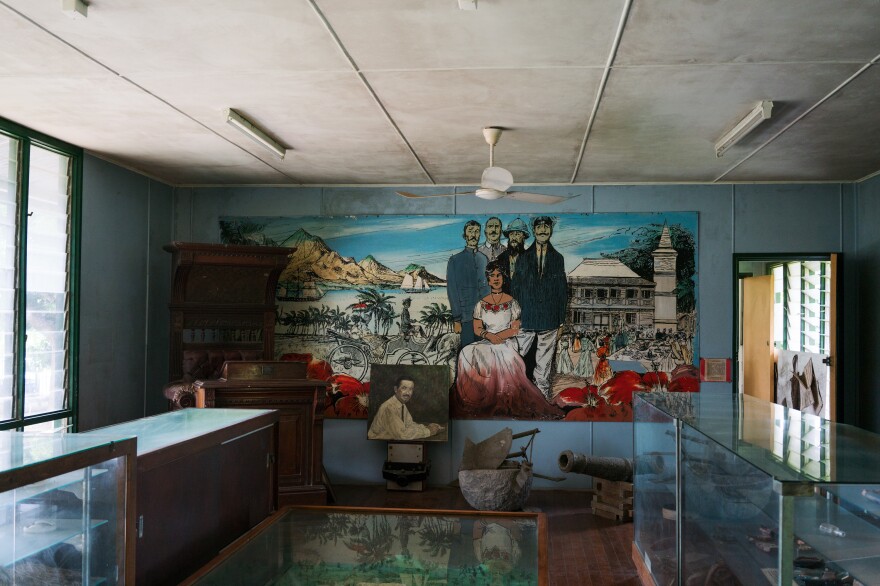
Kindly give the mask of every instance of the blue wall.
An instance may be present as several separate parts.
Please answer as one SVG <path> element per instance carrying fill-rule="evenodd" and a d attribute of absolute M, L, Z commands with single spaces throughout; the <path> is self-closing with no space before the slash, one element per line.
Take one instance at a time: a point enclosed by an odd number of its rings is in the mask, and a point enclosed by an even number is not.
<path fill-rule="evenodd" d="M 167 306 L 170 293 L 170 256 L 160 248 L 171 240 L 173 189 L 169 186 L 87 155 L 84 164 L 82 222 L 79 383 L 79 430 L 83 431 L 161 412 L 168 408 L 160 390 L 167 380 L 169 323 Z"/>
<path fill-rule="evenodd" d="M 846 360 L 844 419 L 880 431 L 880 402 L 868 394 L 858 394 L 857 349 L 877 348 L 876 334 L 859 329 L 859 299 L 869 299 L 873 279 L 857 278 L 880 258 L 880 238 L 872 226 L 880 216 L 880 180 L 856 186 L 847 184 L 695 185 L 523 187 L 531 191 L 572 196 L 570 200 L 552 207 L 509 201 L 490 202 L 472 197 L 408 200 L 393 194 L 396 188 L 244 187 L 179 188 L 175 190 L 173 237 L 179 241 L 218 242 L 218 217 L 224 215 L 280 216 L 396 214 L 423 214 L 554 213 L 697 211 L 699 215 L 699 356 L 725 358 L 733 356 L 733 253 L 844 252 L 847 337 L 843 341 Z M 558 453 L 567 449 L 603 456 L 632 456 L 632 425 L 622 423 L 509 422 L 514 432 L 539 427 L 534 453 L 535 471 L 556 476 Z M 332 481 L 340 483 L 382 483 L 380 469 L 385 458 L 385 442 L 367 442 L 365 421 L 329 420 L 325 423 L 325 465 Z M 449 443 L 428 447 L 433 466 L 431 483 L 444 485 L 455 478 L 465 436 L 480 441 L 509 423 L 496 421 L 453 421 Z M 588 488 L 592 479 L 575 475 L 558 484 L 538 480 L 535 487 Z M 703 393 L 732 393 L 731 384 L 703 384 Z M 875 312 L 867 312 L 875 325 L 880 318 Z M 415 186 L 407 191 L 437 191 Z"/>

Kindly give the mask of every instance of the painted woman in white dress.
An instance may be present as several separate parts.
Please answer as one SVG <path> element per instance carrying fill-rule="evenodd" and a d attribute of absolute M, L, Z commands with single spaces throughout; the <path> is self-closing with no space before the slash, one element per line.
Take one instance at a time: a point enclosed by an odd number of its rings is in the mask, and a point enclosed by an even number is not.
<path fill-rule="evenodd" d="M 519 331 L 521 310 L 519 303 L 508 294 L 503 292 L 507 277 L 498 262 L 494 261 L 487 264 L 486 273 L 490 293 L 481 299 L 474 308 L 473 317 L 474 334 L 478 341 L 462 348 L 458 361 L 453 408 L 453 416 L 471 418 L 493 418 L 560 419 L 564 414 L 560 409 L 548 403 L 541 392 L 526 375 L 525 365 L 519 353 L 516 336 Z"/>

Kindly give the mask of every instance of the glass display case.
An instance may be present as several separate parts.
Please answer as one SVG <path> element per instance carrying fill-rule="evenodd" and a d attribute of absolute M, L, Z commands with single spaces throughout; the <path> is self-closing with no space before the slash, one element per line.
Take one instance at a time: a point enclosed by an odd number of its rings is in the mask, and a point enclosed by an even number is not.
<path fill-rule="evenodd" d="M 263 409 L 184 409 L 127 422 L 88 432 L 84 436 L 95 434 L 137 437 L 137 500 L 133 506 L 137 529 L 135 543 L 137 563 L 135 577 L 138 584 L 176 584 L 215 556 L 223 548 L 267 517 L 277 506 L 277 479 L 278 411 Z"/>
<path fill-rule="evenodd" d="M 435 585 L 448 584 L 467 585 L 546 586 L 548 582 L 547 551 L 548 546 L 546 517 L 543 513 L 427 510 L 292 506 L 281 510 L 228 548 L 218 557 L 184 582 L 182 586 L 199 586 L 241 584 L 309 585 L 336 584 Z"/>
<path fill-rule="evenodd" d="M 639 393 L 634 399 L 635 507 L 633 557 L 645 584 L 767 584 L 792 585 L 880 584 L 880 436 L 852 426 L 835 423 L 748 396 L 723 394 Z"/>
<path fill-rule="evenodd" d="M 0 504 L 0 584 L 30 585 L 101 584 L 113 585 L 134 584 L 133 541 L 134 532 L 133 511 L 127 506 L 132 500 L 136 444 L 134 438 L 6 431 L 0 433 Z"/>

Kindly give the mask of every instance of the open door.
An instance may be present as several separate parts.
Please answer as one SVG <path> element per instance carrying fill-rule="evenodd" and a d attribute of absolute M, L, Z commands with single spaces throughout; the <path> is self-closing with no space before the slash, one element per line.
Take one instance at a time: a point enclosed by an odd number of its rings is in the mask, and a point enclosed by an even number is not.
<path fill-rule="evenodd" d="M 814 413 L 831 420 L 837 420 L 837 380 L 840 370 L 838 344 L 840 254 L 831 253 L 823 255 L 771 254 L 734 254 L 737 289 L 735 319 L 737 324 L 735 373 L 738 392 L 786 405 L 806 413 Z"/>
<path fill-rule="evenodd" d="M 772 275 L 745 277 L 742 284 L 742 337 L 743 375 L 741 389 L 743 393 L 770 402 L 775 402 L 774 383 L 773 309 L 774 299 L 773 290 L 774 284 Z"/>

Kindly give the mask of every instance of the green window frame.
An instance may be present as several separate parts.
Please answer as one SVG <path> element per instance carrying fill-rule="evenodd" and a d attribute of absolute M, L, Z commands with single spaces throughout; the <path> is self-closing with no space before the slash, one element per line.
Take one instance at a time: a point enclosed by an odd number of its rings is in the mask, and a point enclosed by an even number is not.
<path fill-rule="evenodd" d="M 13 141 L 10 151 L 8 174 L 15 187 L 15 259 L 13 291 L 14 307 L 11 332 L 3 332 L 11 342 L 12 357 L 11 372 L 11 409 L 0 410 L 0 430 L 31 429 L 38 425 L 41 430 L 61 431 L 77 431 L 78 419 L 79 295 L 83 150 L 0 117 L 0 136 Z M 63 305 L 62 317 L 63 355 L 62 373 L 54 384 L 63 384 L 63 400 L 60 408 L 28 407 L 26 385 L 27 332 L 28 314 L 34 307 L 28 297 L 28 263 L 30 258 L 28 252 L 28 230 L 33 212 L 29 207 L 38 205 L 31 178 L 32 152 L 44 156 L 46 151 L 65 157 L 67 182 L 66 239 L 59 239 L 59 248 L 63 245 L 65 250 L 51 250 L 63 259 L 65 286 Z M 4 371 L 8 376 L 10 368 L 4 366 Z"/>
<path fill-rule="evenodd" d="M 771 266 L 774 277 L 774 299 L 775 343 L 776 347 L 793 351 L 828 354 L 830 342 L 828 307 L 830 296 L 830 260 L 806 260 L 780 263 Z"/>

